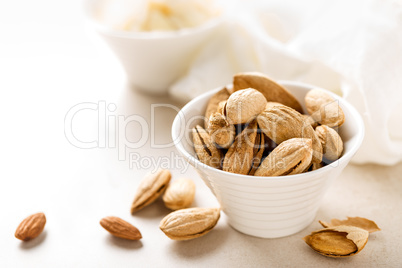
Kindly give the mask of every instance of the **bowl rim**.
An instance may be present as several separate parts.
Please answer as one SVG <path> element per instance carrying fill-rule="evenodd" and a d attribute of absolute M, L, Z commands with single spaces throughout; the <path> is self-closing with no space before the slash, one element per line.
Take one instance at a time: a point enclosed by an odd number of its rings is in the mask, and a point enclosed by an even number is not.
<path fill-rule="evenodd" d="M 160 31 L 156 32 L 135 32 L 119 30 L 114 29 L 103 24 L 93 17 L 93 11 L 97 3 L 103 0 L 84 0 L 82 4 L 83 6 L 83 12 L 88 23 L 94 28 L 98 31 L 104 34 L 115 37 L 119 38 L 123 38 L 135 40 L 165 40 L 178 38 L 188 36 L 194 35 L 217 27 L 223 24 L 224 20 L 224 13 L 216 17 L 212 17 L 203 23 L 195 27 L 185 28 L 174 31 L 168 31 L 164 32 Z"/>
<path fill-rule="evenodd" d="M 298 82 L 283 80 L 277 80 L 277 83 L 285 87 L 290 86 L 300 87 L 308 89 L 320 89 L 331 95 L 334 99 L 340 102 L 352 115 L 356 122 L 357 134 L 353 136 L 358 138 L 348 152 L 342 155 L 339 159 L 328 165 L 319 169 L 305 173 L 283 176 L 254 176 L 232 173 L 213 168 L 201 162 L 189 153 L 185 149 L 179 136 L 180 135 L 178 129 L 180 130 L 181 120 L 188 109 L 196 103 L 205 98 L 210 97 L 210 96 L 223 88 L 222 86 L 201 94 L 186 104 L 179 112 L 174 119 L 171 132 L 172 138 L 176 148 L 179 152 L 195 169 L 200 168 L 219 175 L 233 176 L 235 178 L 259 181 L 257 180 L 284 181 L 293 181 L 308 177 L 313 174 L 316 175 L 327 173 L 329 168 L 333 168 L 333 163 L 337 162 L 338 166 L 344 161 L 348 162 L 350 159 L 357 151 L 361 145 L 365 134 L 365 128 L 362 117 L 353 106 L 340 96 L 328 90 L 302 82 Z"/>

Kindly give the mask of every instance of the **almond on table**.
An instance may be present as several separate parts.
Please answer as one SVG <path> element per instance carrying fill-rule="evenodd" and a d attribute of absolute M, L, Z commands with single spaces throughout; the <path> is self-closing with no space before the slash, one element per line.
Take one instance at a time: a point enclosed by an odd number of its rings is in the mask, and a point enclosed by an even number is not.
<path fill-rule="evenodd" d="M 28 241 L 35 238 L 40 235 L 43 231 L 46 223 L 46 218 L 44 213 L 37 213 L 32 215 L 31 215 L 24 219 L 19 225 L 16 230 L 15 235 L 16 238 L 24 241 Z"/>
<path fill-rule="evenodd" d="M 195 195 L 195 185 L 193 181 L 189 179 L 185 178 L 182 178 L 175 180 L 171 183 L 170 183 L 163 196 L 163 200 L 167 208 L 174 210 L 182 209 L 187 208 L 191 205 L 194 199 Z"/>
<path fill-rule="evenodd" d="M 120 218 L 112 216 L 111 216 L 103 218 L 100 222 L 100 225 L 111 234 L 114 236 L 125 239 L 130 240 L 138 240 L 142 238 L 142 236 L 139 230 L 135 227 L 129 223 L 125 221 Z"/>
<path fill-rule="evenodd" d="M 190 208 L 186 209 L 178 210 L 167 215 L 160 223 L 160 228 L 165 234 L 167 236 L 173 240 L 187 240 L 197 238 L 202 236 L 208 233 L 214 228 L 218 221 L 220 217 L 220 208 Z"/>
<path fill-rule="evenodd" d="M 352 256 L 358 254 L 365 246 L 368 240 L 369 234 L 366 230 L 357 227 L 351 226 L 340 225 L 335 227 L 327 228 L 316 231 L 305 237 L 304 236 L 304 241 L 314 250 L 318 253 L 328 257 L 339 258 Z"/>
<path fill-rule="evenodd" d="M 154 202 L 157 198 L 163 194 L 166 189 L 171 178 L 171 174 L 169 170 L 161 169 L 154 173 L 149 173 L 141 182 L 137 189 L 136 196 L 135 194 L 134 200 L 131 207 L 131 212 L 132 214 Z"/>

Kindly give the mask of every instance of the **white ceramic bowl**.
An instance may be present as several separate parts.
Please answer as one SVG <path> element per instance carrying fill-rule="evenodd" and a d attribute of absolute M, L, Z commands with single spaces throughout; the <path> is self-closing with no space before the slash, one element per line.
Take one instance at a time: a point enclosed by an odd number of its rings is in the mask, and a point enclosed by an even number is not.
<path fill-rule="evenodd" d="M 340 134 L 344 143 L 344 152 L 340 159 L 320 169 L 302 174 L 278 177 L 263 177 L 239 175 L 212 168 L 200 162 L 197 158 L 192 145 L 191 129 L 197 124 L 203 124 L 203 117 L 208 101 L 213 94 L 221 88 L 202 94 L 190 102 L 179 112 L 173 123 L 172 130 L 172 136 L 178 151 L 188 162 L 192 164 L 216 197 L 228 218 L 228 222 L 232 227 L 241 232 L 250 235 L 265 238 L 274 238 L 286 236 L 296 233 L 308 226 L 314 219 L 323 197 L 327 189 L 338 176 L 349 162 L 360 146 L 364 136 L 364 125 L 360 115 L 355 109 L 343 99 L 330 92 L 326 91 L 336 99 L 343 110 L 346 118 L 345 122 L 340 128 Z M 304 96 L 313 86 L 300 83 L 283 81 L 279 83 L 292 92 L 304 107 Z"/>
<path fill-rule="evenodd" d="M 126 72 L 129 83 L 141 90 L 153 94 L 166 94 L 169 86 L 179 78 L 187 69 L 196 53 L 213 35 L 218 30 L 222 23 L 222 18 L 214 18 L 198 27 L 163 33 L 143 33 L 129 32 L 114 30 L 98 22 L 95 16 L 97 10 L 104 0 L 86 0 L 84 6 L 85 13 L 91 24 L 106 42 L 117 57 L 121 63 Z"/>

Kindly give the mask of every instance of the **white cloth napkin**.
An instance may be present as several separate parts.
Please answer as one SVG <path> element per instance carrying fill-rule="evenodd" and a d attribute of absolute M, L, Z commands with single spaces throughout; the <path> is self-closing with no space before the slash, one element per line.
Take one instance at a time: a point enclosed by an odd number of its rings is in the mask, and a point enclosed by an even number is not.
<path fill-rule="evenodd" d="M 293 1 L 276 0 L 267 2 L 251 1 L 230 2 L 230 6 L 227 10 L 226 23 L 222 30 L 197 56 L 187 73 L 170 88 L 170 93 L 180 98 L 188 100 L 206 91 L 231 82 L 233 74 L 243 71 L 260 71 L 277 80 L 290 80 L 306 82 L 325 88 L 340 94 L 358 109 L 363 117 L 366 128 L 365 138 L 361 147 L 353 161 L 357 163 L 374 163 L 392 165 L 402 160 L 402 2 L 387 0 L 338 1 L 326 0 Z"/>

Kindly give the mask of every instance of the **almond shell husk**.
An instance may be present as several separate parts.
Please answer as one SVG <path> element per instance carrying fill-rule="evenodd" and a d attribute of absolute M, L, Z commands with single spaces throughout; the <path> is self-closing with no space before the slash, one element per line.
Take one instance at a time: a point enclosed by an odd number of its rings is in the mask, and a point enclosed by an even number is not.
<path fill-rule="evenodd" d="M 330 223 L 325 222 L 320 220 L 319 222 L 324 228 L 333 227 L 341 225 L 345 225 L 358 227 L 363 229 L 371 233 L 381 230 L 375 222 L 371 220 L 365 218 L 359 217 L 347 217 L 347 219 L 346 220 L 332 219 Z"/>
<path fill-rule="evenodd" d="M 312 232 L 311 234 L 303 238 L 303 239 L 313 250 L 322 255 L 329 257 L 336 258 L 340 258 L 349 257 L 358 254 L 365 246 L 368 240 L 369 232 L 363 229 L 357 227 L 351 226 L 340 225 L 338 226 L 327 228 Z"/>

